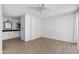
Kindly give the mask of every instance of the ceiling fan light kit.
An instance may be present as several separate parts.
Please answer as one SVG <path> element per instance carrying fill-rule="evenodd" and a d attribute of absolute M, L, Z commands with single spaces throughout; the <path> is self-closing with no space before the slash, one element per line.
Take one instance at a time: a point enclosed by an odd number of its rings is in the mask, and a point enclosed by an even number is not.
<path fill-rule="evenodd" d="M 29 7 L 29 8 L 38 12 L 41 14 L 45 13 L 44 12 L 44 11 L 48 11 L 48 8 L 44 5 L 46 4 L 41 4 L 40 6 L 36 7 Z"/>

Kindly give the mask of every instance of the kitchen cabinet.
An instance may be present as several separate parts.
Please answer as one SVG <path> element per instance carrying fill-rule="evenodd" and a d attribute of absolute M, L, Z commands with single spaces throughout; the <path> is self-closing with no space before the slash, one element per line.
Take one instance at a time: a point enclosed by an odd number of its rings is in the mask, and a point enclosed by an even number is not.
<path fill-rule="evenodd" d="M 15 38 L 19 38 L 20 36 L 20 31 L 12 31 L 8 32 L 3 32 L 3 40 L 6 40 Z"/>

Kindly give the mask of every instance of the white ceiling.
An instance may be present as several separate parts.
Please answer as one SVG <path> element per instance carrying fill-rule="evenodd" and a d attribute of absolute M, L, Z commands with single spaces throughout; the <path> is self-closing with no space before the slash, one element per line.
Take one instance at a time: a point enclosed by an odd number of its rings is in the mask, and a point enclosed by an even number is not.
<path fill-rule="evenodd" d="M 39 4 L 4 4 L 3 7 L 3 16 L 9 16 L 14 17 L 18 17 L 25 14 L 29 14 L 35 16 L 39 18 L 48 18 L 58 15 L 66 13 L 72 12 L 76 10 L 77 10 L 79 5 L 75 4 L 45 4 L 45 5 L 49 10 L 44 12 L 42 15 L 38 12 L 27 7 L 36 7 L 41 5 Z"/>

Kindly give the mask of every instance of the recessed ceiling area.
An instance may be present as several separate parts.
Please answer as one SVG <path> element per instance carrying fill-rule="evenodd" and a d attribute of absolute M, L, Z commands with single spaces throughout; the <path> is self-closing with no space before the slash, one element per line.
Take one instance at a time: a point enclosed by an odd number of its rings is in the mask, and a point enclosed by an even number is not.
<path fill-rule="evenodd" d="M 37 17 L 43 19 L 49 18 L 54 16 L 59 15 L 66 13 L 73 12 L 77 10 L 79 5 L 77 4 L 44 4 L 46 8 L 50 9 L 47 11 L 45 11 L 41 14 L 37 11 L 30 8 L 28 7 L 38 7 L 41 5 L 39 4 L 5 4 L 1 6 L 3 6 L 3 16 L 17 17 L 19 17 L 26 14 L 29 14 Z"/>

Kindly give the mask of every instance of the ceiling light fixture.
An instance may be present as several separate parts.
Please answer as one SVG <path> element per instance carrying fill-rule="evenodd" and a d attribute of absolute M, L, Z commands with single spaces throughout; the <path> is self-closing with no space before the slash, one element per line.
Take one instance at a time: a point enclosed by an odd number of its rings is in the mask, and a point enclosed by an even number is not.
<path fill-rule="evenodd" d="M 28 7 L 40 13 L 41 14 L 45 13 L 43 12 L 50 10 L 44 5 L 46 4 L 41 4 L 40 6 L 36 7 Z"/>

